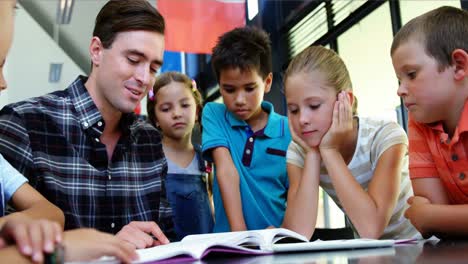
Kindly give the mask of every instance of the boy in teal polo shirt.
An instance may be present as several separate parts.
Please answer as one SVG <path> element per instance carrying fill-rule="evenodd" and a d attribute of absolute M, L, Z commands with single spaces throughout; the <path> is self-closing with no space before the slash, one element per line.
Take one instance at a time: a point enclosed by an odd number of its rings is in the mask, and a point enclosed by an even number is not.
<path fill-rule="evenodd" d="M 202 140 L 202 149 L 204 158 L 215 161 L 215 178 L 213 188 L 213 195 L 215 210 L 215 221 L 214 232 L 236 231 L 258 229 L 281 225 L 284 216 L 288 184 L 285 155 L 291 138 L 286 117 L 275 113 L 272 104 L 263 100 L 264 94 L 270 91 L 272 80 L 271 44 L 268 35 L 260 29 L 249 27 L 235 29 L 222 35 L 213 50 L 212 63 L 219 85 L 224 104 L 208 103 L 203 110 L 202 123 L 203 127 Z"/>

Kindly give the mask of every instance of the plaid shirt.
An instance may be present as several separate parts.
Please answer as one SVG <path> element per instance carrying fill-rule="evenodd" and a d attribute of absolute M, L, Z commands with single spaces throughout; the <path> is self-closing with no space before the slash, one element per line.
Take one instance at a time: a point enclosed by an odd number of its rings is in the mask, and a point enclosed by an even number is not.
<path fill-rule="evenodd" d="M 65 229 L 81 227 L 92 227 L 102 231 L 114 234 L 131 221 L 155 221 L 170 238 L 173 234 L 172 212 L 165 194 L 164 181 L 167 170 L 167 165 L 162 148 L 160 133 L 148 123 L 136 121 L 134 113 L 123 115 L 120 122 L 122 133 L 113 153 L 112 160 L 108 162 L 106 147 L 100 140 L 105 124 L 100 113 L 85 87 L 86 78 L 79 76 L 67 89 L 5 106 L 0 112 L 0 151 L 11 164 L 27 177 L 32 185 L 48 199 L 63 210 L 66 218 Z"/>

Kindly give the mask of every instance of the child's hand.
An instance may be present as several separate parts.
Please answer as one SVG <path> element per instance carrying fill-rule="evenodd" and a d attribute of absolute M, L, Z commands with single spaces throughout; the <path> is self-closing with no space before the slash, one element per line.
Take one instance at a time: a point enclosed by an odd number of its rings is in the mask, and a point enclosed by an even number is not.
<path fill-rule="evenodd" d="M 65 261 L 89 261 L 98 259 L 103 256 L 114 256 L 124 263 L 130 263 L 138 258 L 135 249 L 133 245 L 122 240 L 113 235 L 97 231 L 98 230 L 81 228 L 65 232 L 64 235 Z"/>
<path fill-rule="evenodd" d="M 29 257 L 31 257 L 34 262 L 41 262 L 44 260 L 44 256 L 43 252 L 50 253 L 54 251 L 55 244 L 61 242 L 62 238 L 62 229 L 58 223 L 47 220 L 33 220 L 19 213 L 15 213 L 7 220 L 0 231 L 0 249 L 10 244 L 16 243 L 18 248 L 21 253 Z"/>
<path fill-rule="evenodd" d="M 336 101 L 334 106 L 332 123 L 328 131 L 323 137 L 319 146 L 320 150 L 331 149 L 338 149 L 343 142 L 343 140 L 347 134 L 352 132 L 353 128 L 353 122 L 352 109 L 350 101 L 347 93 L 343 91 L 338 94 L 338 100 Z"/>
<path fill-rule="evenodd" d="M 294 130 L 293 125 L 292 127 L 291 119 L 288 118 L 289 127 L 291 136 L 293 141 L 299 145 L 301 147 L 302 147 L 306 154 L 310 152 L 313 149 L 299 137 Z"/>
<path fill-rule="evenodd" d="M 425 227 L 425 221 L 427 217 L 426 212 L 428 208 L 427 205 L 430 205 L 431 203 L 427 198 L 420 196 L 414 196 L 409 198 L 407 202 L 411 206 L 406 210 L 404 215 L 422 235 L 424 238 L 428 238 L 432 235 L 429 230 Z"/>

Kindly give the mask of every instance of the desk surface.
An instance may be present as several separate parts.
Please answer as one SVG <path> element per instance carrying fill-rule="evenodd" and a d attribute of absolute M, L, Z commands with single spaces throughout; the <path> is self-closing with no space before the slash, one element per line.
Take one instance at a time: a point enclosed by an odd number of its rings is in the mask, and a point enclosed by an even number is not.
<path fill-rule="evenodd" d="M 222 264 L 266 264 L 270 263 L 281 264 L 310 264 L 315 263 L 319 264 L 323 263 L 330 264 L 355 263 L 365 264 L 384 263 L 427 263 L 431 264 L 448 263 L 468 263 L 468 241 L 460 241 L 456 242 L 448 241 L 421 241 L 413 244 L 398 245 L 394 247 L 383 248 L 335 251 L 292 253 L 271 255 L 267 256 L 245 257 L 234 257 L 212 256 L 200 261 L 192 263 Z"/>

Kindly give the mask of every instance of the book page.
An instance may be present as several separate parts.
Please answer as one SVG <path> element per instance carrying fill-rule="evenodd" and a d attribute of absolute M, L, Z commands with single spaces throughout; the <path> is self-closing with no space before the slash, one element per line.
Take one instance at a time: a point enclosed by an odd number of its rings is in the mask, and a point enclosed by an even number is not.
<path fill-rule="evenodd" d="M 136 250 L 139 256 L 139 260 L 135 263 L 144 263 L 150 261 L 160 260 L 174 257 L 187 255 L 185 256 L 195 259 L 199 259 L 208 246 L 210 246 L 204 243 L 196 242 L 198 243 L 190 242 L 183 243 L 179 242 L 172 242 L 172 243 L 165 245 L 158 246 L 150 248 Z"/>
<path fill-rule="evenodd" d="M 181 241 L 207 240 L 211 241 L 224 242 L 229 243 L 233 245 L 243 246 L 253 248 L 258 248 L 266 250 L 271 250 L 271 245 L 280 241 L 285 238 L 291 238 L 291 241 L 296 241 L 307 242 L 308 240 L 307 238 L 293 231 L 287 229 L 281 228 L 277 228 L 273 229 L 265 229 L 259 230 L 241 231 L 233 232 L 215 233 L 209 234 L 191 235 L 187 236 Z"/>
<path fill-rule="evenodd" d="M 189 260 L 200 259 L 210 252 L 227 252 L 237 254 L 259 255 L 264 254 L 271 254 L 272 250 L 263 250 L 258 247 L 250 248 L 249 244 L 259 244 L 258 237 L 245 236 L 245 233 L 242 237 L 238 234 L 232 238 L 227 235 L 215 236 L 210 235 L 195 235 L 191 238 L 183 240 L 179 242 L 173 242 L 169 244 L 150 248 L 137 250 L 137 254 L 139 255 L 139 260 L 134 263 L 143 263 L 174 258 L 174 260 Z"/>
<path fill-rule="evenodd" d="M 306 251 L 310 251 L 342 249 L 364 248 L 387 247 L 392 247 L 396 242 L 396 240 L 387 240 L 365 239 L 352 239 L 348 240 L 333 240 L 323 241 L 319 240 L 311 242 L 300 243 L 278 244 L 272 246 L 273 252 L 283 252 Z"/>

